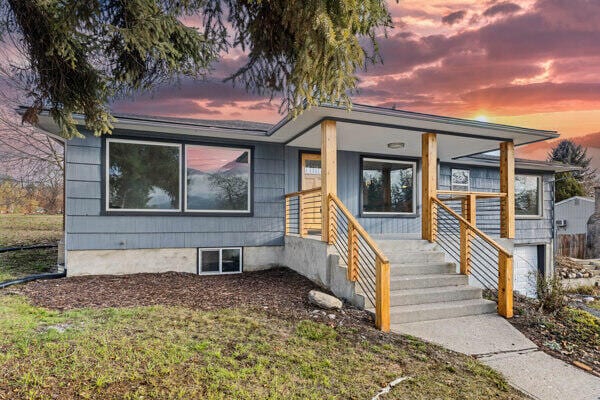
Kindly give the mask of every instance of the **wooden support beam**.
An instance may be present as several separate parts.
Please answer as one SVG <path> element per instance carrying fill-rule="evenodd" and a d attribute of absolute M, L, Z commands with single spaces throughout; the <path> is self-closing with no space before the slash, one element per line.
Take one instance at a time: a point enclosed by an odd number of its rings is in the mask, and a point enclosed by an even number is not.
<path fill-rule="evenodd" d="M 299 204 L 298 207 L 299 211 L 298 212 L 298 225 L 299 229 L 298 232 L 301 237 L 306 236 L 307 232 L 305 234 L 305 217 L 304 194 L 300 193 L 298 199 Z"/>
<path fill-rule="evenodd" d="M 290 231 L 290 199 L 287 197 L 285 197 L 285 235 L 289 235 Z"/>
<path fill-rule="evenodd" d="M 376 319 L 375 323 L 377 328 L 384 332 L 389 332 L 390 328 L 390 265 L 388 261 L 383 261 L 377 256 L 376 263 L 376 294 L 375 303 Z"/>
<path fill-rule="evenodd" d="M 515 171 L 514 148 L 513 142 L 504 142 L 500 144 L 500 191 L 507 195 L 501 199 L 501 237 L 504 238 L 514 239 L 515 235 L 515 195 L 514 191 Z"/>
<path fill-rule="evenodd" d="M 498 313 L 506 318 L 513 318 L 513 257 L 499 251 L 498 262 L 498 268 L 499 272 L 498 283 Z"/>
<path fill-rule="evenodd" d="M 435 241 L 435 236 L 437 229 L 437 225 L 434 219 L 433 210 L 432 198 L 437 197 L 437 138 L 435 133 L 424 133 L 422 136 L 422 222 L 422 238 L 431 242 Z"/>
<path fill-rule="evenodd" d="M 322 224 L 321 228 L 322 236 L 322 241 L 332 244 L 332 239 L 330 233 L 330 219 L 329 196 L 331 194 L 337 195 L 337 149 L 336 126 L 336 121 L 326 120 L 321 123 L 321 176 L 322 198 Z"/>
<path fill-rule="evenodd" d="M 356 229 L 353 224 L 349 221 L 348 228 L 348 258 L 347 273 L 347 277 L 349 281 L 358 281 L 358 267 L 359 263 L 358 256 L 359 258 L 358 249 L 358 237 Z"/>

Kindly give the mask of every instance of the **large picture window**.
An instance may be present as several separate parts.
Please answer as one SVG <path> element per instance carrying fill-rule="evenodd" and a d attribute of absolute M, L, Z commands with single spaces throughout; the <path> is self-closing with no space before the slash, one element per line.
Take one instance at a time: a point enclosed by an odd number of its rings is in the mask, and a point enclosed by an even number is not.
<path fill-rule="evenodd" d="M 251 163 L 250 150 L 244 149 L 194 145 L 186 145 L 186 211 L 195 211 L 228 212 L 250 212 L 250 185 Z"/>
<path fill-rule="evenodd" d="M 132 141 L 117 139 L 107 139 L 107 210 L 167 211 L 177 211 L 181 209 L 180 197 L 181 146 L 177 144 L 165 144 L 153 142 Z"/>
<path fill-rule="evenodd" d="M 247 148 L 237 148 L 208 145 L 182 144 L 110 138 L 106 140 L 106 210 L 110 212 L 145 212 L 236 213 L 249 214 L 251 210 L 251 150 Z"/>
<path fill-rule="evenodd" d="M 408 162 L 391 160 L 364 158 L 362 162 L 361 180 L 362 202 L 362 212 L 366 214 L 371 213 L 379 213 L 400 214 L 415 213 L 416 193 L 416 164 L 412 162 Z"/>
<path fill-rule="evenodd" d="M 515 175 L 515 212 L 516 216 L 527 217 L 538 217 L 542 215 L 541 202 L 542 198 L 541 177 L 532 175 Z"/>

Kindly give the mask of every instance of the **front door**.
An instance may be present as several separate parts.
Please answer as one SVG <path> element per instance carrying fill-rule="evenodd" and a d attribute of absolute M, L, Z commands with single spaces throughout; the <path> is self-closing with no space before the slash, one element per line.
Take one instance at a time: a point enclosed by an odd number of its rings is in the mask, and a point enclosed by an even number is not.
<path fill-rule="evenodd" d="M 301 153 L 301 190 L 307 190 L 321 186 L 321 158 L 320 154 L 308 153 Z M 304 225 L 305 233 L 317 233 L 321 231 L 321 211 L 319 193 L 315 193 L 308 196 L 304 201 L 304 206 L 305 214 Z"/>

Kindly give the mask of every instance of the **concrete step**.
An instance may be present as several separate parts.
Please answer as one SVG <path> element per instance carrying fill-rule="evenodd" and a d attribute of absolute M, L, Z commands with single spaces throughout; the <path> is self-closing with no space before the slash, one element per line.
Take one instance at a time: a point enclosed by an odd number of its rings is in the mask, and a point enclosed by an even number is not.
<path fill-rule="evenodd" d="M 388 251 L 408 251 L 423 250 L 428 251 L 435 250 L 439 250 L 439 246 L 435 243 L 431 243 L 428 241 L 419 239 L 401 240 L 389 240 L 375 240 L 380 249 L 385 252 Z"/>
<path fill-rule="evenodd" d="M 391 290 L 406 290 L 438 287 L 451 286 L 468 285 L 468 276 L 457 274 L 429 274 L 427 275 L 419 274 L 413 275 L 400 275 L 392 276 L 390 282 Z"/>
<path fill-rule="evenodd" d="M 445 262 L 446 256 L 444 252 L 438 251 L 384 251 L 385 256 L 388 258 L 391 264 L 404 264 L 427 263 L 441 263 Z"/>
<path fill-rule="evenodd" d="M 467 300 L 411 305 L 397 306 L 391 307 L 390 312 L 391 324 L 405 323 L 451 318 L 492 313 L 496 312 L 497 306 L 495 302 L 482 299 Z"/>
<path fill-rule="evenodd" d="M 456 273 L 456 265 L 453 263 L 424 263 L 402 264 L 398 264 L 392 263 L 390 267 L 390 275 L 393 277 L 403 275 L 416 275 L 423 274 L 421 275 L 434 274 L 451 274 Z"/>
<path fill-rule="evenodd" d="M 482 299 L 482 290 L 478 288 L 469 286 L 442 286 L 444 287 L 427 288 L 393 291 L 390 293 L 390 302 L 391 306 L 398 306 L 420 304 L 448 302 L 467 300 Z"/>

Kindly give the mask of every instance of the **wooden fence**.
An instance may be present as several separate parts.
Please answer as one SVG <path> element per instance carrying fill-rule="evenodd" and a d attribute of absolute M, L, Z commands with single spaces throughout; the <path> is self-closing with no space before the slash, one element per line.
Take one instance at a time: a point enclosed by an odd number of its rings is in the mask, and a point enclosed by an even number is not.
<path fill-rule="evenodd" d="M 585 257 L 586 234 L 558 234 L 558 254 L 562 256 L 577 258 L 581 259 Z"/>

